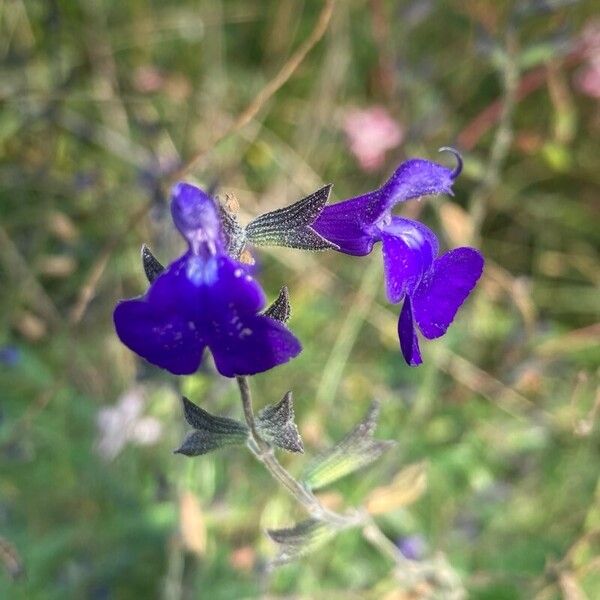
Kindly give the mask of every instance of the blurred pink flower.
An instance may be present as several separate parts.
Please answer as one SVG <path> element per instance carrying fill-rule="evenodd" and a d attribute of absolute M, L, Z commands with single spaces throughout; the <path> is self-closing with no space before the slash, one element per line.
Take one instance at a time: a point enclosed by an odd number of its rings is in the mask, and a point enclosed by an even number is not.
<path fill-rule="evenodd" d="M 600 18 L 589 22 L 584 28 L 580 36 L 581 47 L 586 60 L 585 64 L 576 72 L 574 77 L 573 82 L 577 90 L 584 94 L 594 98 L 600 99 Z"/>
<path fill-rule="evenodd" d="M 351 109 L 346 112 L 343 124 L 343 129 L 347 137 L 350 150 L 354 155 L 363 170 L 369 172 L 375 171 L 384 165 L 386 151 L 400 145 L 404 137 L 404 129 L 388 112 L 383 106 L 373 106 L 365 109 Z"/>
<path fill-rule="evenodd" d="M 600 52 L 600 17 L 589 21 L 582 30 L 582 31 L 579 37 L 584 54 L 589 57 L 597 56 Z"/>
<path fill-rule="evenodd" d="M 600 60 L 596 60 L 594 61 L 589 61 L 587 65 L 578 70 L 574 77 L 574 86 L 582 93 L 593 98 L 600 99 Z"/>
<path fill-rule="evenodd" d="M 152 65 L 144 65 L 139 67 L 134 71 L 133 84 L 136 90 L 142 93 L 152 93 L 161 90 L 165 83 L 165 78 L 161 71 Z"/>
<path fill-rule="evenodd" d="M 122 395 L 114 406 L 100 409 L 97 414 L 96 423 L 98 431 L 98 437 L 95 448 L 99 455 L 108 460 L 112 460 L 122 451 L 126 444 L 130 442 L 139 445 L 151 445 L 157 443 L 162 435 L 162 425 L 159 420 L 151 416 L 143 416 L 146 401 L 143 386 L 133 386 Z"/>

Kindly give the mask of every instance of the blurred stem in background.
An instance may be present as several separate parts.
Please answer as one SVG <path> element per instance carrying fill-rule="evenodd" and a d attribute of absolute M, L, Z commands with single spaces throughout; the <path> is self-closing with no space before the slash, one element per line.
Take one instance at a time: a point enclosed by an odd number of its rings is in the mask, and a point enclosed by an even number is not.
<path fill-rule="evenodd" d="M 483 178 L 472 194 L 470 200 L 470 214 L 472 222 L 472 244 L 481 244 L 480 232 L 482 224 L 486 216 L 489 198 L 500 181 L 503 166 L 510 150 L 513 135 L 512 122 L 517 100 L 517 94 L 519 79 L 519 52 L 517 31 L 513 24 L 509 23 L 505 34 L 503 50 L 501 56 L 501 78 L 503 90 L 503 102 L 498 124 L 493 140 L 484 172 Z"/>

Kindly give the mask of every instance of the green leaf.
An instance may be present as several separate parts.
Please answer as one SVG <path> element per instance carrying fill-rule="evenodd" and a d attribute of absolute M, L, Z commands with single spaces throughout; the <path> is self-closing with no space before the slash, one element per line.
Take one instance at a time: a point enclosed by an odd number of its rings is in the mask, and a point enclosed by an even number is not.
<path fill-rule="evenodd" d="M 374 402 L 370 407 L 364 419 L 344 438 L 337 444 L 311 462 L 305 472 L 303 479 L 306 486 L 314 490 L 319 489 L 369 464 L 377 459 L 388 449 L 396 443 L 392 441 L 374 440 L 373 435 L 377 421 L 379 410 L 378 404 Z"/>
<path fill-rule="evenodd" d="M 182 444 L 175 452 L 189 456 L 201 455 L 226 446 L 243 444 L 247 441 L 248 429 L 246 425 L 233 419 L 213 415 L 183 397 L 184 414 L 186 421 L 196 430 L 187 434 Z"/>
<path fill-rule="evenodd" d="M 336 535 L 338 529 L 327 523 L 313 519 L 309 519 L 292 526 L 294 527 L 275 530 L 268 530 L 267 533 L 272 540 L 279 546 L 279 555 L 270 563 L 274 566 L 279 566 L 290 562 L 300 558 L 322 546 Z"/>
<path fill-rule="evenodd" d="M 303 453 L 304 449 L 303 444 L 296 425 L 294 421 L 294 413 L 292 392 L 287 392 L 278 404 L 270 405 L 261 410 L 257 415 L 256 424 L 258 431 L 265 440 L 278 447 L 296 453 Z"/>
<path fill-rule="evenodd" d="M 224 434 L 211 432 L 204 430 L 196 430 L 187 434 L 180 447 L 174 451 L 174 453 L 189 456 L 196 456 L 206 454 L 210 452 L 227 446 L 244 444 L 247 438 L 247 434 Z"/>

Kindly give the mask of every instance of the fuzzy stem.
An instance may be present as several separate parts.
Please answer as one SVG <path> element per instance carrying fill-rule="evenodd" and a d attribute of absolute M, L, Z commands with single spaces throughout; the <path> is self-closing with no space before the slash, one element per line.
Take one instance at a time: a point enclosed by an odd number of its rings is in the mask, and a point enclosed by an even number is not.
<path fill-rule="evenodd" d="M 307 511 L 315 519 L 326 522 L 341 528 L 359 524 L 362 518 L 357 514 L 342 515 L 330 510 L 323 506 L 315 495 L 292 476 L 278 461 L 269 443 L 263 439 L 257 429 L 252 404 L 252 397 L 248 378 L 241 376 L 236 377 L 240 392 L 245 419 L 250 430 L 250 440 L 248 446 L 257 459 L 262 463 L 271 474 Z"/>

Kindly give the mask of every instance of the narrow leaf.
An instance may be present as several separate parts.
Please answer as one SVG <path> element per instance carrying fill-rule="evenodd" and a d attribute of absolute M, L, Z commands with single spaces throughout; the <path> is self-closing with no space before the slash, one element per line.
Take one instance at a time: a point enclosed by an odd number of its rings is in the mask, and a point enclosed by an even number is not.
<path fill-rule="evenodd" d="M 155 257 L 150 250 L 147 245 L 143 244 L 141 250 L 141 255 L 144 269 L 147 279 L 151 283 L 166 269 Z"/>
<path fill-rule="evenodd" d="M 182 397 L 185 419 L 194 429 L 207 431 L 212 433 L 231 434 L 242 434 L 247 435 L 248 429 L 246 425 L 233 419 L 213 415 L 193 403 L 185 397 Z"/>
<path fill-rule="evenodd" d="M 287 392 L 280 402 L 266 407 L 259 412 L 256 421 L 257 428 L 262 437 L 269 442 L 280 448 L 296 453 L 303 453 L 304 449 L 303 444 L 296 425 L 294 419 L 293 397 L 291 392 Z"/>
<path fill-rule="evenodd" d="M 288 321 L 291 313 L 291 307 L 289 301 L 289 295 L 287 286 L 282 287 L 278 296 L 270 306 L 265 310 L 263 314 L 284 324 Z"/>
<path fill-rule="evenodd" d="M 202 455 L 227 446 L 244 444 L 247 438 L 247 434 L 225 434 L 212 432 L 204 430 L 195 430 L 187 434 L 183 442 L 179 448 L 174 451 L 174 453 L 189 456 L 195 456 Z"/>
<path fill-rule="evenodd" d="M 226 446 L 243 444 L 247 441 L 248 429 L 246 425 L 233 419 L 212 415 L 183 396 L 184 415 L 186 420 L 195 430 L 187 434 L 181 446 L 174 452 L 190 456 L 201 455 Z"/>
<path fill-rule="evenodd" d="M 321 236 L 310 227 L 322 211 L 328 199 L 331 188 L 331 184 L 318 190 L 312 194 L 289 206 L 262 215 L 253 220 L 246 228 L 246 235 L 248 240 L 257 245 L 274 245 L 309 250 L 334 249 L 338 247 Z"/>
<path fill-rule="evenodd" d="M 311 489 L 319 489 L 369 464 L 377 459 L 396 442 L 377 440 L 373 439 L 373 435 L 376 425 L 379 411 L 378 404 L 374 402 L 370 407 L 365 417 L 349 434 L 333 447 L 316 458 L 308 467 L 303 478 L 304 483 Z"/>
<path fill-rule="evenodd" d="M 272 540 L 279 546 L 279 554 L 272 562 L 272 566 L 279 566 L 300 558 L 317 549 L 334 537 L 338 530 L 334 527 L 324 522 L 313 519 L 309 519 L 301 522 L 290 528 L 274 530 L 268 530 L 267 533 Z"/>

